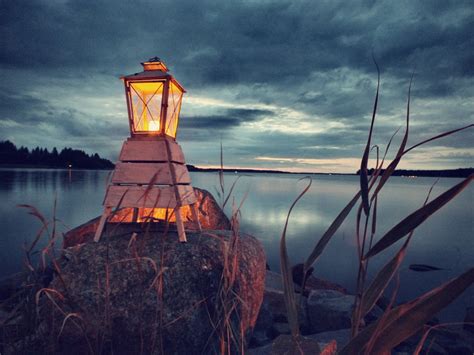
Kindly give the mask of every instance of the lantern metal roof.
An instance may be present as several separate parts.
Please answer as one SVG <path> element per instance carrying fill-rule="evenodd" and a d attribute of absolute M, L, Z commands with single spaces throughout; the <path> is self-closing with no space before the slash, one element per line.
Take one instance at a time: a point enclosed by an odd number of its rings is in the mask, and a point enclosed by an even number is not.
<path fill-rule="evenodd" d="M 168 69 L 164 62 L 158 57 L 152 57 L 148 61 L 140 63 L 144 67 L 144 71 L 121 77 L 122 80 L 127 81 L 143 81 L 166 80 L 172 80 L 183 92 L 187 92 L 183 87 L 172 75 L 168 73 Z"/>

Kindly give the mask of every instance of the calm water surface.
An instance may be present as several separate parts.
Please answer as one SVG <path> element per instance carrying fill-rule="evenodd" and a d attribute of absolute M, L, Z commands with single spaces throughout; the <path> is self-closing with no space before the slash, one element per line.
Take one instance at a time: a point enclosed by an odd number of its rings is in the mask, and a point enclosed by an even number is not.
<path fill-rule="evenodd" d="M 101 207 L 108 171 L 22 170 L 0 169 L 0 278 L 22 269 L 23 245 L 34 238 L 40 224 L 23 209 L 15 207 L 19 204 L 32 204 L 47 217 L 51 219 L 55 198 L 57 201 L 57 217 L 60 221 L 60 230 L 65 231 L 99 215 L 102 211 Z M 474 190 L 472 185 L 416 230 L 401 272 L 400 301 L 411 299 L 474 266 L 474 215 L 473 198 Z M 241 229 L 256 236 L 264 245 L 271 270 L 279 270 L 278 250 L 281 233 L 289 207 L 306 183 L 297 181 L 303 176 L 294 175 L 258 174 L 253 176 L 245 176 L 240 179 L 233 194 L 237 205 L 246 194 L 242 212 Z M 354 176 L 313 176 L 312 187 L 295 208 L 288 229 L 287 240 L 290 257 L 293 263 L 303 261 L 327 227 L 357 191 L 358 178 Z M 357 267 L 355 236 L 355 216 L 353 212 L 337 233 L 315 265 L 315 275 L 341 284 L 350 290 L 354 290 Z M 393 177 L 379 198 L 378 229 L 379 236 L 422 204 L 430 187 L 436 179 L 429 178 L 409 179 Z M 474 305 L 474 287 L 470 287 L 449 309 L 440 314 L 443 320 L 461 320 L 464 316 L 464 308 Z M 191 173 L 194 186 L 206 189 L 217 196 L 218 178 L 217 173 Z M 445 269 L 437 272 L 412 272 L 407 267 L 412 263 L 433 265 Z M 459 179 L 441 179 L 433 190 L 433 198 L 461 180 Z M 391 250 L 374 258 L 371 264 L 373 270 L 381 266 L 395 250 Z M 226 186 L 230 187 L 236 175 L 226 173 Z M 230 213 L 230 203 L 226 211 Z"/>

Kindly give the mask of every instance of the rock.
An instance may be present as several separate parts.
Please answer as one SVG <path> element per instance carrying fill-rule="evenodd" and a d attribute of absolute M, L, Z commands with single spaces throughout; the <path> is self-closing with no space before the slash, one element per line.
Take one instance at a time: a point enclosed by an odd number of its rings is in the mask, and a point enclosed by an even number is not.
<path fill-rule="evenodd" d="M 318 333 L 331 330 L 335 330 L 349 328 L 351 327 L 351 318 L 354 301 L 354 297 L 349 295 L 345 295 L 339 292 L 332 290 L 312 290 L 308 299 L 308 311 L 310 322 L 311 331 L 314 333 Z"/>
<path fill-rule="evenodd" d="M 265 284 L 265 289 L 269 289 L 283 291 L 282 277 L 281 274 L 269 270 L 268 269 L 266 273 Z"/>
<path fill-rule="evenodd" d="M 231 230 L 231 223 L 214 198 L 209 192 L 203 189 L 193 188 L 197 198 L 198 217 L 202 228 L 209 230 Z M 63 248 L 67 248 L 92 241 L 99 222 L 100 216 L 99 216 L 69 231 L 64 235 L 63 242 Z M 117 222 L 121 221 L 122 223 L 133 224 L 131 220 L 131 208 L 123 208 L 113 214 L 111 218 L 112 222 Z M 197 229 L 192 220 L 191 210 L 185 206 L 183 216 L 186 229 Z M 163 231 L 163 225 L 156 223 L 152 230 Z M 139 231 L 144 224 L 135 224 L 135 228 Z M 175 229 L 174 223 L 171 223 L 171 230 Z"/>
<path fill-rule="evenodd" d="M 272 322 L 288 322 L 287 315 L 286 305 L 285 304 L 283 291 L 276 290 L 270 289 L 265 289 L 264 295 L 264 299 L 262 304 L 262 308 L 263 312 L 268 311 L 271 316 Z M 298 307 L 298 318 L 300 325 L 304 328 L 307 323 L 306 303 L 306 299 L 304 296 L 301 301 L 301 307 Z M 297 301 L 299 296 L 297 295 Z"/>
<path fill-rule="evenodd" d="M 324 289 L 335 290 L 343 293 L 348 294 L 348 291 L 343 287 L 335 283 L 326 280 L 320 279 L 312 275 L 314 268 L 312 267 L 308 270 L 306 279 L 305 290 L 305 296 L 308 296 L 310 290 L 319 289 Z M 303 264 L 301 263 L 292 267 L 292 275 L 294 283 L 299 286 L 297 289 L 298 291 L 302 285 L 303 279 Z"/>
<path fill-rule="evenodd" d="M 287 315 L 286 306 L 284 301 L 282 280 L 280 274 L 267 270 L 265 281 L 265 291 L 264 298 L 250 344 L 252 347 L 261 346 L 267 344 L 280 334 L 287 334 L 289 327 L 287 321 Z M 307 298 L 303 297 L 301 302 L 302 306 L 299 310 L 300 331 L 305 335 L 313 333 L 309 320 L 307 309 Z M 327 282 L 322 282 L 316 281 L 318 287 L 335 287 L 338 289 L 343 289 L 341 286 Z M 312 275 L 309 280 L 317 280 Z M 295 296 L 300 298 L 300 293 Z M 295 283 L 295 289 L 299 288 Z"/>
<path fill-rule="evenodd" d="M 256 347 L 264 345 L 269 343 L 277 336 L 273 328 L 274 321 L 273 320 L 273 316 L 268 307 L 265 303 L 265 294 L 264 299 L 260 308 L 259 314 L 250 340 L 249 347 Z"/>
<path fill-rule="evenodd" d="M 304 263 L 300 263 L 295 265 L 291 268 L 293 282 L 301 287 L 304 279 Z M 313 274 L 314 269 L 315 268 L 311 267 L 306 271 L 306 276 L 307 278 Z"/>
<path fill-rule="evenodd" d="M 466 310 L 466 314 L 464 320 L 465 324 L 464 325 L 464 329 L 473 333 L 474 333 L 474 307 L 468 307 Z"/>
<path fill-rule="evenodd" d="M 321 348 L 318 343 L 318 342 L 310 338 L 302 336 L 298 337 L 298 345 L 295 346 L 295 344 L 291 335 L 280 335 L 272 343 L 258 348 L 250 349 L 245 353 L 248 355 L 283 355 L 319 354 Z"/>
<path fill-rule="evenodd" d="M 202 228 L 212 230 L 231 230 L 231 223 L 218 204 L 211 193 L 203 189 L 193 187 L 197 198 L 197 204 L 199 220 Z M 186 217 L 187 220 L 192 220 L 191 212 L 188 210 Z"/>
<path fill-rule="evenodd" d="M 348 290 L 338 284 L 325 280 L 318 278 L 314 276 L 309 276 L 306 282 L 306 286 L 305 288 L 310 291 L 313 290 L 334 290 L 344 294 L 348 294 Z"/>
<path fill-rule="evenodd" d="M 308 315 L 310 327 L 312 333 L 318 333 L 326 331 L 344 329 L 351 327 L 351 320 L 355 299 L 353 295 L 347 295 L 335 290 L 312 290 L 307 301 Z M 376 305 L 372 311 L 364 318 L 366 322 L 372 321 L 382 314 L 381 309 Z"/>
<path fill-rule="evenodd" d="M 75 314 L 64 325 L 60 338 L 60 350 L 72 348 L 87 352 L 86 336 L 90 344 L 98 344 L 108 351 L 127 353 L 151 353 L 161 348 L 167 354 L 211 353 L 218 352 L 218 339 L 225 324 L 233 327 L 235 333 L 242 328 L 246 334 L 255 326 L 264 291 L 265 257 L 262 246 L 253 236 L 241 235 L 237 242 L 238 253 L 229 253 L 239 257 L 239 268 L 232 286 L 233 272 L 223 272 L 224 258 L 223 251 L 231 245 L 231 231 L 225 231 L 199 234 L 187 232 L 188 243 L 179 243 L 175 232 L 164 236 L 158 233 L 138 233 L 134 239 L 122 229 L 119 235 L 104 236 L 100 243 L 87 243 L 68 250 L 68 258 L 60 260 L 61 277 L 55 277 L 50 286 L 54 291 L 50 295 L 65 314 Z M 65 316 L 42 294 L 41 301 L 41 321 L 40 328 L 44 330 L 43 339 L 57 338 Z M 235 307 L 240 315 L 233 314 L 226 323 L 223 309 L 231 310 Z"/>
<path fill-rule="evenodd" d="M 320 354 L 320 347 L 317 341 L 312 339 L 301 336 L 295 341 L 291 335 L 279 335 L 272 344 L 271 353 L 273 355 L 287 355 L 310 354 Z"/>
<path fill-rule="evenodd" d="M 288 334 L 289 330 L 286 307 L 284 299 L 283 289 L 280 275 L 271 271 L 267 271 L 265 281 L 265 289 L 263 301 L 257 321 L 251 340 L 251 346 L 260 346 L 269 343 L 280 334 Z M 305 334 L 309 326 L 306 308 L 306 297 L 302 298 L 302 307 L 297 308 L 301 331 Z"/>
<path fill-rule="evenodd" d="M 273 325 L 273 327 L 274 331 L 278 334 L 290 334 L 291 332 L 289 325 L 287 322 L 275 322 Z"/>
<path fill-rule="evenodd" d="M 248 355 L 271 355 L 272 353 L 272 343 L 269 343 L 267 344 L 259 347 L 248 349 L 246 353 Z"/>

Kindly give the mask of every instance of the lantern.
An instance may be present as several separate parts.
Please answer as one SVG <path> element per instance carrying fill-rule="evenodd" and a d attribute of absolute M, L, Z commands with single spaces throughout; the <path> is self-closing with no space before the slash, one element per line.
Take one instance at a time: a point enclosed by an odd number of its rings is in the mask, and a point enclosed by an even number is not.
<path fill-rule="evenodd" d="M 135 223 L 158 221 L 176 222 L 180 241 L 186 241 L 182 212 L 183 208 L 191 212 L 192 218 L 200 230 L 196 204 L 196 199 L 181 147 L 177 144 L 176 139 L 182 98 L 185 90 L 168 72 L 167 67 L 157 56 L 142 64 L 145 71 L 122 77 L 124 83 L 129 120 L 130 136 L 124 143 L 104 199 L 104 210 L 97 229 L 94 240 L 99 240 L 106 224 L 120 215 L 120 222 L 127 221 L 127 216 L 123 211 L 132 211 L 129 220 Z M 114 207 L 116 213 L 111 213 Z"/>
<path fill-rule="evenodd" d="M 148 135 L 165 135 L 172 138 L 176 138 L 177 131 L 182 98 L 185 91 L 181 85 L 169 74 L 166 66 L 159 58 L 155 57 L 146 62 L 142 63 L 145 71 L 123 77 L 126 94 L 131 136 Z"/>

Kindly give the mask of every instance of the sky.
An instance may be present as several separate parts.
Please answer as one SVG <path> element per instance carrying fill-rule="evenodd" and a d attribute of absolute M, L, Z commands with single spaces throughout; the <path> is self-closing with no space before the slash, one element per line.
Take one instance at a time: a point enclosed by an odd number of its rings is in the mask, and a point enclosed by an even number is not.
<path fill-rule="evenodd" d="M 175 78 L 186 88 L 177 139 L 184 151 L 188 163 L 204 167 L 218 166 L 222 141 L 225 167 L 315 172 L 356 172 L 366 143 L 377 82 L 377 74 L 372 55 L 381 68 L 380 99 L 372 143 L 384 150 L 392 134 L 401 126 L 388 155 L 393 157 L 403 134 L 410 75 L 414 73 L 410 114 L 409 146 L 444 131 L 474 123 L 474 4 L 473 0 L 399 1 L 296 1 L 256 0 L 252 1 L 138 0 L 132 1 L 0 0 L 0 139 L 29 147 L 71 147 L 100 155 L 115 161 L 129 131 L 123 84 L 118 77 L 141 71 L 140 63 L 154 56 L 162 58 Z M 474 166 L 474 128 L 421 147 L 407 155 L 399 167 L 418 169 L 442 169 Z"/>

